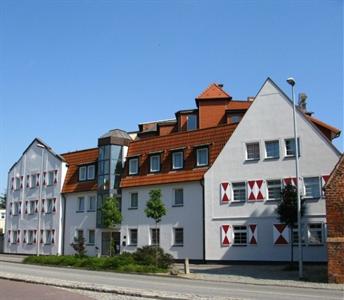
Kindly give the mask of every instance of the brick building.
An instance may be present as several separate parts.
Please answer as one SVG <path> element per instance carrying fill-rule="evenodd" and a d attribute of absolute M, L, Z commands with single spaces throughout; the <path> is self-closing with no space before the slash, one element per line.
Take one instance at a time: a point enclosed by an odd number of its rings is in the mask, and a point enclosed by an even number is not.
<path fill-rule="evenodd" d="M 325 192 L 326 196 L 327 222 L 328 230 L 328 236 L 327 240 L 328 250 L 328 278 L 329 282 L 338 283 L 344 283 L 344 261 L 343 257 L 344 249 L 344 156 L 343 154 L 340 160 L 334 169 L 327 183 Z"/>

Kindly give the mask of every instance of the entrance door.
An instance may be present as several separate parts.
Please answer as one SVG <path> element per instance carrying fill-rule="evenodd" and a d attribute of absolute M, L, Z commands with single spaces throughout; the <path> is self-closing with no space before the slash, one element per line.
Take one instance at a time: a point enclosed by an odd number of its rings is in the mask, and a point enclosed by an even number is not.
<path fill-rule="evenodd" d="M 110 254 L 110 242 L 111 244 L 110 237 L 110 233 L 112 236 L 112 243 L 111 247 L 112 247 L 111 251 L 113 255 L 115 254 L 119 254 L 120 252 L 120 232 L 102 232 L 102 238 L 101 251 L 101 255 L 105 256 L 109 256 Z"/>

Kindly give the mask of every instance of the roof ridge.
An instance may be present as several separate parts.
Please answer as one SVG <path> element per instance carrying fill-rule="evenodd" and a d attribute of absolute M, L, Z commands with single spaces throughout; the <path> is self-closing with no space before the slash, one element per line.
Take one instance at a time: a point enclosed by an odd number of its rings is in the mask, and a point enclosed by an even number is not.
<path fill-rule="evenodd" d="M 219 86 L 220 85 L 216 83 L 212 83 L 200 94 L 195 98 L 198 99 L 206 99 L 223 98 L 231 98 L 231 96 L 226 92 L 225 92 L 223 88 Z M 213 93 L 214 92 L 210 90 L 213 88 L 216 88 L 220 93 L 220 95 L 211 95 L 212 92 Z M 208 93 L 210 93 L 210 94 L 210 95 L 205 95 Z"/>

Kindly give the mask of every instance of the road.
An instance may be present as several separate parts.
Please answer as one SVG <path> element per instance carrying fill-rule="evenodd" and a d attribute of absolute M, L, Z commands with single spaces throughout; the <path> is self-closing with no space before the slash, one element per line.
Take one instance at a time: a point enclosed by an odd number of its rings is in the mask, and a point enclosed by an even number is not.
<path fill-rule="evenodd" d="M 214 299 L 218 297 L 225 298 L 230 298 L 268 300 L 286 300 L 294 299 L 307 300 L 311 299 L 320 300 L 343 300 L 344 296 L 343 291 L 326 289 L 317 289 L 258 285 L 223 282 L 215 282 L 158 276 L 140 275 L 92 271 L 66 268 L 26 265 L 14 263 L 0 262 L 0 273 L 4 273 L 22 276 L 38 277 L 57 282 L 61 280 L 75 282 L 79 282 L 83 284 L 109 286 L 136 291 L 141 290 L 145 291 L 149 290 L 167 296 L 176 294 L 185 295 L 195 295 L 206 298 Z"/>

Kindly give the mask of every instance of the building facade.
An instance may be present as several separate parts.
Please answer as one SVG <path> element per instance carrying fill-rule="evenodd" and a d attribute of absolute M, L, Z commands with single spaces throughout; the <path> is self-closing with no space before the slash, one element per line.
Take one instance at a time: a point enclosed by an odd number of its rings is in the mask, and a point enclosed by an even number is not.
<path fill-rule="evenodd" d="M 344 248 L 344 156 L 343 154 L 340 160 L 334 169 L 326 185 L 325 193 L 326 195 L 326 201 L 328 229 L 327 247 L 328 249 L 328 281 L 334 283 L 344 283 L 344 262 L 343 258 Z"/>
<path fill-rule="evenodd" d="M 42 141 L 36 138 L 28 147 L 18 161 L 13 165 L 8 174 L 6 221 L 6 225 L 4 249 L 5 253 L 21 253 L 43 255 L 53 255 L 62 253 L 62 240 L 63 228 L 62 213 L 64 209 L 61 195 L 61 191 L 67 170 L 67 166 L 62 156 L 57 154 L 47 145 Z"/>

